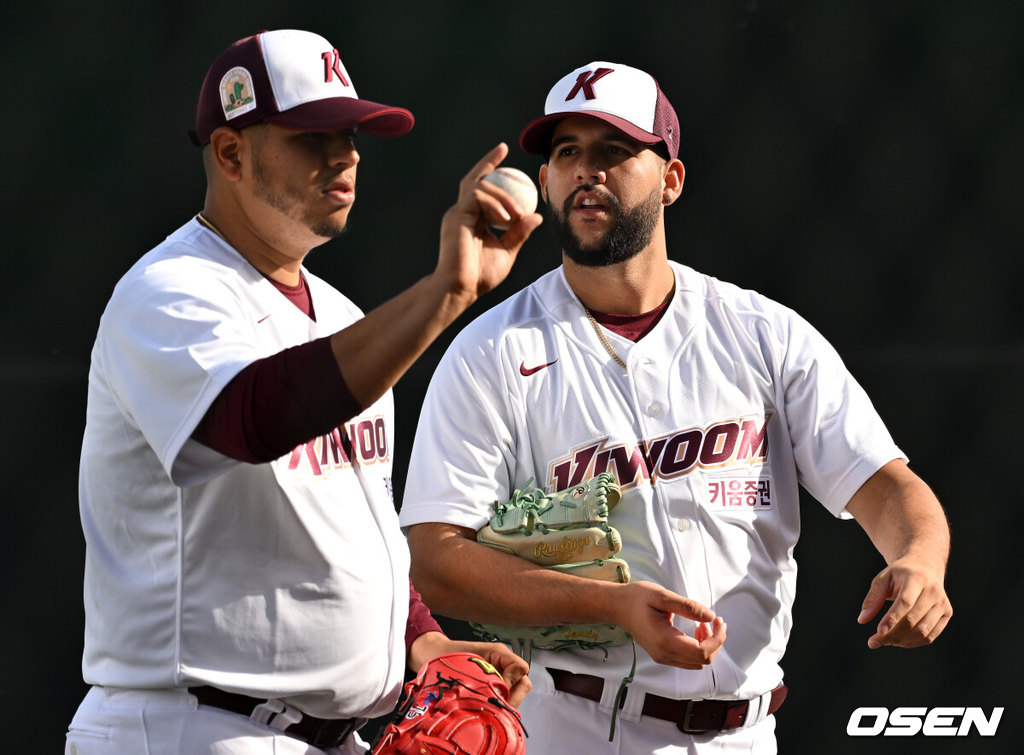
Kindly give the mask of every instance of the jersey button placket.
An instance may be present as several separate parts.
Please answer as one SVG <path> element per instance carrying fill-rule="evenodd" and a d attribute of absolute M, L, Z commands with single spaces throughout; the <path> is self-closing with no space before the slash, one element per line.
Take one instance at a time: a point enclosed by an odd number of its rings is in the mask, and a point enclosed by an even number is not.
<path fill-rule="evenodd" d="M 652 437 L 663 431 L 661 423 L 669 419 L 667 415 L 667 385 L 664 375 L 660 373 L 657 362 L 649 357 L 635 357 L 630 362 L 630 372 L 634 385 L 636 405 L 635 410 L 644 427 L 646 437 Z"/>

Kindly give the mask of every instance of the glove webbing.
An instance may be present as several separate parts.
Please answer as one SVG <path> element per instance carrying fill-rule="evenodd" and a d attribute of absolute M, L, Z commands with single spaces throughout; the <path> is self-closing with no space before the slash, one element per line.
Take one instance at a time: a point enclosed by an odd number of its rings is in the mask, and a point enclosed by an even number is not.
<path fill-rule="evenodd" d="M 528 486 L 536 479 L 532 475 L 522 489 L 515 489 L 509 501 L 503 503 L 496 501 L 494 506 L 496 519 L 501 523 L 505 514 L 510 508 L 521 508 L 527 513 L 529 517 L 535 519 L 552 508 L 552 504 L 541 505 L 546 502 L 547 496 L 543 489 L 537 488 L 527 491 Z M 542 523 L 536 522 L 538 526 L 543 527 Z"/>
<path fill-rule="evenodd" d="M 531 476 L 522 489 L 515 489 L 509 501 L 503 503 L 496 501 L 494 506 L 495 516 L 500 524 L 504 516 L 511 508 L 521 508 L 528 516 L 528 521 L 532 520 L 533 528 L 545 534 L 549 533 L 549 527 L 541 521 L 541 517 L 553 508 L 554 504 L 549 501 L 549 496 L 540 488 L 527 489 L 535 478 Z M 558 504 L 565 508 L 578 508 L 578 504 L 563 497 Z M 610 527 L 606 522 L 601 522 L 593 524 L 608 532 Z M 528 536 L 532 533 L 532 529 L 523 533 Z"/>

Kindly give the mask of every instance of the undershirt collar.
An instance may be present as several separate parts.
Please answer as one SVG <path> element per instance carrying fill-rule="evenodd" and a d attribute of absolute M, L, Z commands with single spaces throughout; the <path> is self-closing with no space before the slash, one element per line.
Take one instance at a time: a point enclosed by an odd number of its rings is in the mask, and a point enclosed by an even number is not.
<path fill-rule="evenodd" d="M 670 298 L 657 307 L 647 312 L 636 315 L 626 315 L 610 314 L 591 310 L 591 314 L 598 323 L 619 335 L 633 342 L 637 342 L 654 328 L 666 310 Z"/>
<path fill-rule="evenodd" d="M 309 317 L 315 322 L 316 318 L 310 293 L 304 276 L 300 272 L 300 279 L 298 284 L 293 286 L 288 285 L 275 280 L 267 276 L 263 276 L 293 304 L 301 311 Z"/>

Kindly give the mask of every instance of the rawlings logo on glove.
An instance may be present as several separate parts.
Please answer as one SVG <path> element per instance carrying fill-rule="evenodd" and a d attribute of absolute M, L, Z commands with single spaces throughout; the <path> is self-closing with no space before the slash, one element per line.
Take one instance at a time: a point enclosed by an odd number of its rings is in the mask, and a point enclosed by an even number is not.
<path fill-rule="evenodd" d="M 435 658 L 423 666 L 415 678 L 404 687 L 402 697 L 390 723 L 385 727 L 371 755 L 523 755 L 525 751 L 525 733 L 518 713 L 507 704 L 509 689 L 500 673 L 483 658 L 471 653 L 452 653 Z"/>

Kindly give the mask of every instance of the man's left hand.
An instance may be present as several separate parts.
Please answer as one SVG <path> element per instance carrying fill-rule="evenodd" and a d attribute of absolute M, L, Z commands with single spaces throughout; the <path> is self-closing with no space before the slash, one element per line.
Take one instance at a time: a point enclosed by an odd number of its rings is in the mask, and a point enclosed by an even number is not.
<path fill-rule="evenodd" d="M 493 642 L 480 642 L 453 640 L 439 632 L 426 632 L 415 639 L 411 647 L 408 662 L 411 669 L 416 672 L 431 659 L 445 654 L 462 652 L 473 653 L 485 659 L 501 673 L 510 690 L 509 704 L 516 709 L 533 686 L 528 676 L 529 665 L 504 644 Z"/>
<path fill-rule="evenodd" d="M 888 600 L 894 603 L 878 624 L 877 632 L 869 638 L 868 645 L 872 650 L 887 645 L 909 648 L 929 645 L 942 632 L 952 615 L 952 607 L 944 589 L 942 569 L 937 575 L 928 564 L 915 561 L 912 557 L 905 557 L 894 562 L 875 577 L 863 603 L 858 623 L 865 624 L 878 614 Z"/>

